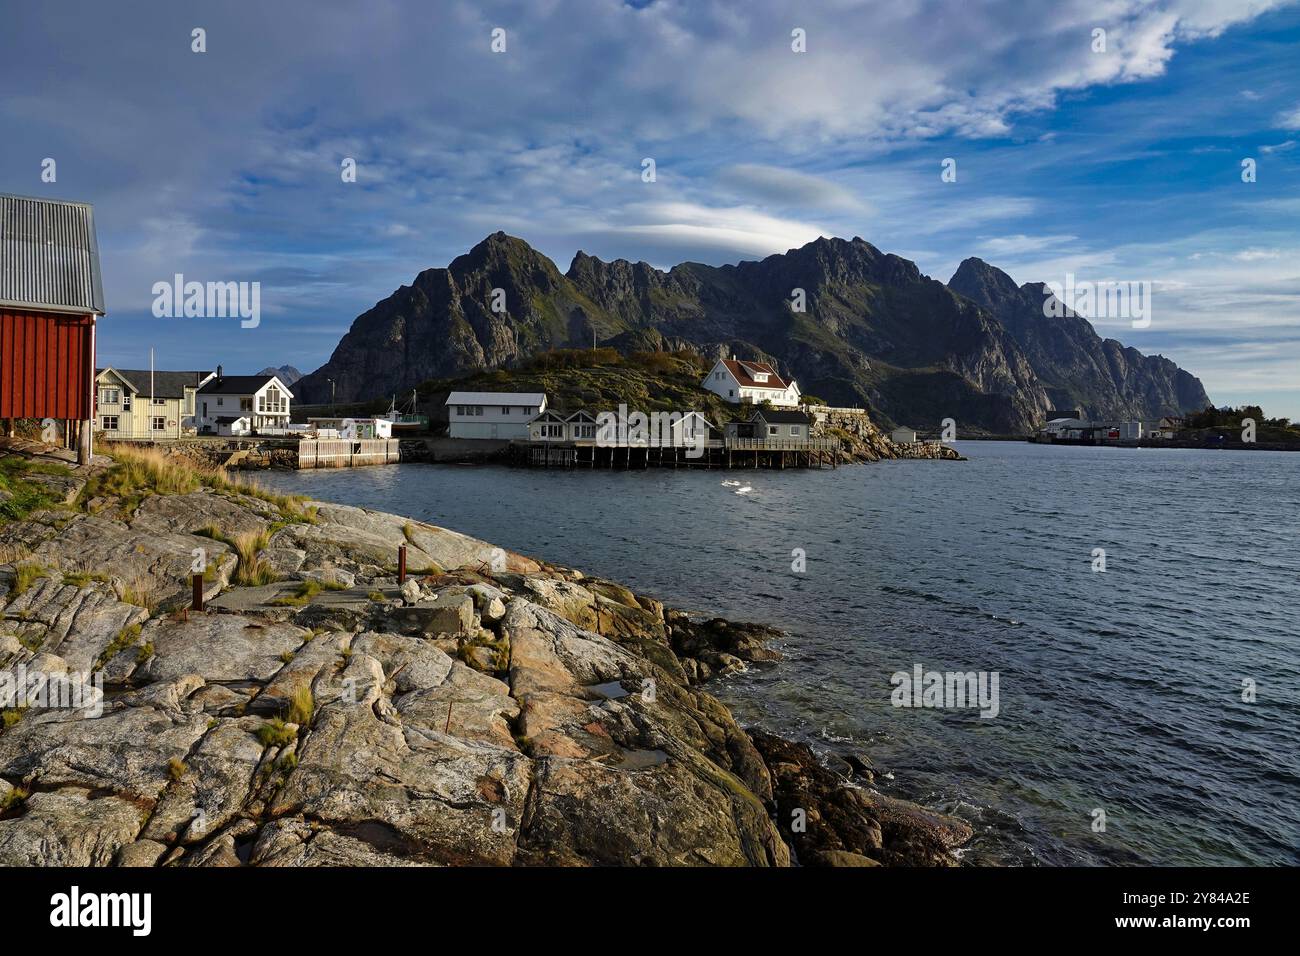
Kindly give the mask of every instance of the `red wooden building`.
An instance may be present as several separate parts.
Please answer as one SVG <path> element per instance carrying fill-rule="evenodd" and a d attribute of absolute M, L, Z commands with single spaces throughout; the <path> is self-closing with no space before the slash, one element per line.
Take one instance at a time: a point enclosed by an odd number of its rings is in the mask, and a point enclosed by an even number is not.
<path fill-rule="evenodd" d="M 69 446 L 75 441 L 81 461 L 89 461 L 94 413 L 96 322 L 104 313 L 102 282 L 92 207 L 87 204 L 0 194 L 0 415 L 6 434 L 13 435 L 15 419 L 54 420 Z"/>

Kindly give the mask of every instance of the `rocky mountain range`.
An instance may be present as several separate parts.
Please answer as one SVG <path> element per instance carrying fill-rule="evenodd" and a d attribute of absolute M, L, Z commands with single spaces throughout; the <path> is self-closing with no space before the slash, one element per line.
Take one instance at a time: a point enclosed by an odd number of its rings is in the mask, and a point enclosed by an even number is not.
<path fill-rule="evenodd" d="M 949 288 L 991 311 L 1014 338 L 1033 367 L 1055 409 L 1079 408 L 1094 418 L 1148 419 L 1167 414 L 1204 408 L 1211 403 L 1199 379 L 1160 355 L 1148 356 L 1113 339 L 1102 339 L 1088 321 L 1056 301 L 1048 310 L 1053 317 L 1046 318 L 1044 304 L 1052 294 L 1043 283 L 1026 283 L 1018 288 L 1007 274 L 975 257 L 963 261 L 949 283 Z"/>
<path fill-rule="evenodd" d="M 913 262 L 879 250 L 862 239 L 821 238 L 784 254 L 718 267 L 686 262 L 664 272 L 643 262 L 604 261 L 579 251 L 566 273 L 522 240 L 497 231 L 444 268 L 429 269 L 357 318 L 325 366 L 296 383 L 300 402 L 328 402 L 330 377 L 336 382 L 337 401 L 363 400 L 483 368 L 505 367 L 550 348 L 612 346 L 622 351 L 689 348 L 710 356 L 731 354 L 769 360 L 783 373 L 796 377 L 803 391 L 837 405 L 865 405 L 882 421 L 935 429 L 949 416 L 963 428 L 999 433 L 1026 433 L 1057 407 L 1081 407 L 1090 415 L 1152 418 L 1205 406 L 1209 400 L 1197 379 L 1168 361 L 1101 338 L 1082 317 L 1044 318 L 1042 285 L 1017 286 L 1005 273 L 977 259 L 966 260 L 948 285 L 923 275 Z M 803 289 L 803 311 L 791 300 L 795 289 Z"/>
<path fill-rule="evenodd" d="M 261 375 L 277 375 L 283 383 L 291 387 L 300 379 L 303 377 L 303 373 L 294 366 L 286 364 L 278 367 L 268 366 L 256 374 Z"/>

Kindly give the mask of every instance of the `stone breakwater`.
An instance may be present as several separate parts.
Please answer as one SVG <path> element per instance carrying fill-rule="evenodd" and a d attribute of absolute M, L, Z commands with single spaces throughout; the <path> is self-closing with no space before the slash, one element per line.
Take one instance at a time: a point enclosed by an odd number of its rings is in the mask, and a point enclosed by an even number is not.
<path fill-rule="evenodd" d="M 825 766 L 804 746 L 741 727 L 704 686 L 715 675 L 776 662 L 769 629 L 719 620 L 698 620 L 621 586 L 400 516 L 321 502 L 305 504 L 210 487 L 175 494 L 75 495 L 90 474 L 73 473 L 67 503 L 0 525 L 0 669 L 101 675 L 107 694 L 100 717 L 53 709 L 6 710 L 0 734 L 0 865 L 188 866 L 407 865 L 947 865 L 972 832 L 963 823 L 877 793 L 865 757 L 839 769 Z M 206 612 L 186 611 L 196 551 L 205 563 Z M 399 587 L 393 567 L 401 544 L 414 575 Z"/>
<path fill-rule="evenodd" d="M 814 406 L 811 410 L 814 417 L 813 433 L 816 438 L 836 438 L 840 443 L 840 457 L 843 462 L 871 462 L 894 459 L 933 459 L 960 460 L 962 456 L 954 448 L 937 441 L 897 444 L 881 432 L 866 412 L 841 409 L 818 409 Z"/>

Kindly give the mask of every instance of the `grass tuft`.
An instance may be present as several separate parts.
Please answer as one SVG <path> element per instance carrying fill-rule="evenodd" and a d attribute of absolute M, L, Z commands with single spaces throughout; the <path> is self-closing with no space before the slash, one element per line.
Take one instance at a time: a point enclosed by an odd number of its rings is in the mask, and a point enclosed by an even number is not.
<path fill-rule="evenodd" d="M 264 747 L 284 747 L 296 741 L 296 734 L 282 718 L 274 718 L 257 729 L 256 736 Z"/>
<path fill-rule="evenodd" d="M 50 570 L 38 563 L 32 562 L 15 566 L 14 573 L 14 581 L 10 593 L 10 599 L 15 598 L 29 590 L 36 581 L 51 574 Z"/>
<path fill-rule="evenodd" d="M 290 699 L 289 708 L 287 718 L 288 722 L 304 726 L 309 724 L 314 713 L 315 704 L 313 695 L 310 686 L 304 685 L 294 691 Z"/>
<path fill-rule="evenodd" d="M 278 579 L 272 567 L 260 554 L 269 544 L 270 535 L 266 530 L 243 532 L 228 541 L 238 557 L 238 563 L 234 576 L 235 583 L 244 586 L 259 586 L 272 583 Z"/>

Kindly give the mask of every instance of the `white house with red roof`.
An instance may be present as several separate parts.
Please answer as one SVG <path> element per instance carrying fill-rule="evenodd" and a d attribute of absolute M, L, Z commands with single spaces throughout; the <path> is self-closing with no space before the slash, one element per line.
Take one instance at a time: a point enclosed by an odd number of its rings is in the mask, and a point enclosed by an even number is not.
<path fill-rule="evenodd" d="M 702 387 L 717 394 L 726 401 L 733 403 L 750 402 L 757 404 L 767 401 L 774 407 L 794 407 L 800 404 L 800 392 L 796 382 L 782 378 L 768 363 L 756 361 L 739 361 L 734 356 L 729 359 L 720 359 L 702 383 Z"/>

